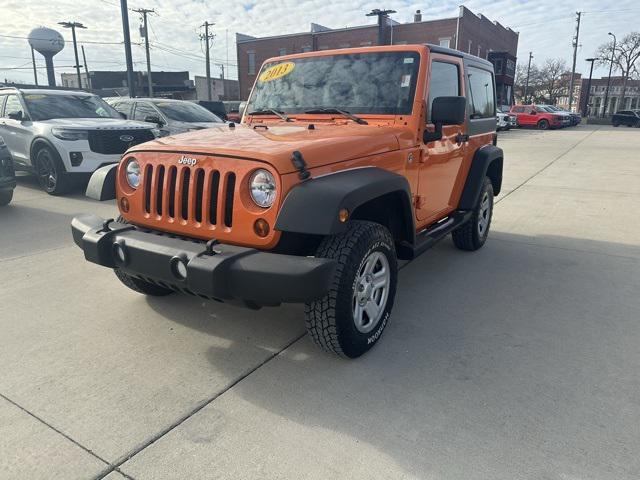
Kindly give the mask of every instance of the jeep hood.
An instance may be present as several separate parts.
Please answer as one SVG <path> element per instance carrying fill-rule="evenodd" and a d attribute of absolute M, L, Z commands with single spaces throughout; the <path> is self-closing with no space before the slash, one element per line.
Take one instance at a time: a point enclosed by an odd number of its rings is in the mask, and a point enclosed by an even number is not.
<path fill-rule="evenodd" d="M 292 152 L 299 150 L 310 168 L 392 151 L 409 146 L 415 142 L 414 136 L 405 128 L 390 126 L 347 124 L 315 124 L 311 130 L 306 123 L 294 124 L 238 124 L 234 127 L 230 127 L 226 124 L 213 128 L 160 138 L 134 147 L 129 151 L 156 151 L 197 154 L 220 155 L 268 162 L 276 168 L 281 175 L 296 171 L 291 162 Z"/>

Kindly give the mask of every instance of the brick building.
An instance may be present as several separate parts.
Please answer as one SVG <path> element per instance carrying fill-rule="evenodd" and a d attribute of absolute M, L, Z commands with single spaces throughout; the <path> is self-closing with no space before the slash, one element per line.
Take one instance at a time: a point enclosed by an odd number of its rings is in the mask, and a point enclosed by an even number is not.
<path fill-rule="evenodd" d="M 511 104 L 513 79 L 518 43 L 518 33 L 471 11 L 461 5 L 458 16 L 451 18 L 423 21 L 419 10 L 414 17 L 414 22 L 402 24 L 386 18 L 383 27 L 383 43 L 396 45 L 429 43 L 457 49 L 495 62 L 500 58 L 502 73 L 495 72 L 500 103 Z M 378 25 L 368 25 L 336 29 L 332 29 L 312 23 L 309 32 L 258 38 L 236 33 L 239 87 L 241 99 L 247 98 L 261 64 L 268 58 L 287 54 L 311 51 L 378 45 Z"/>
<path fill-rule="evenodd" d="M 640 80 L 629 79 L 626 86 L 623 103 L 621 99 L 623 86 L 623 78 L 619 76 L 615 76 L 611 78 L 611 84 L 609 89 L 607 115 L 611 114 L 621 110 L 627 110 L 640 109 Z M 589 97 L 587 114 L 590 116 L 601 115 L 604 113 L 604 100 L 606 92 L 608 77 L 596 79 L 592 79 Z M 583 78 L 580 99 L 580 109 L 582 110 L 585 104 L 588 79 Z"/>

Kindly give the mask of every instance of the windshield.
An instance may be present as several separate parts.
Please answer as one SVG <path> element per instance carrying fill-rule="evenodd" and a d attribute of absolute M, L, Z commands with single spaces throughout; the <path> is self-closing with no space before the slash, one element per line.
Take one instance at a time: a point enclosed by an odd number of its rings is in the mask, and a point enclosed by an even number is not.
<path fill-rule="evenodd" d="M 223 122 L 220 118 L 203 107 L 196 104 L 185 102 L 156 102 L 155 104 L 165 116 L 170 119 L 182 122 Z"/>
<path fill-rule="evenodd" d="M 355 114 L 410 114 L 412 110 L 419 65 L 419 54 L 415 52 L 378 52 L 354 54 L 339 54 L 327 56 L 299 58 L 284 62 L 272 62 L 264 65 L 258 77 L 250 100 L 247 107 L 248 112 L 273 109 L 287 113 L 303 113 L 309 110 L 337 108 Z"/>
<path fill-rule="evenodd" d="M 41 121 L 62 118 L 113 118 L 122 119 L 121 115 L 114 109 L 98 96 L 92 95 L 59 95 L 37 94 L 25 94 L 24 99 L 31 117 L 35 121 Z"/>

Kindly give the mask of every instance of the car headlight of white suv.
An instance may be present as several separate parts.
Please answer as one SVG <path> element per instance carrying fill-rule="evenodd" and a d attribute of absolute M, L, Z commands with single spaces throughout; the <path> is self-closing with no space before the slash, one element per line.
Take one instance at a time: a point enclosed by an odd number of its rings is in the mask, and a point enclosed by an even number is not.
<path fill-rule="evenodd" d="M 55 127 L 50 131 L 54 136 L 62 140 L 70 141 L 83 140 L 88 140 L 88 131 L 84 130 L 73 129 L 61 127 Z"/>

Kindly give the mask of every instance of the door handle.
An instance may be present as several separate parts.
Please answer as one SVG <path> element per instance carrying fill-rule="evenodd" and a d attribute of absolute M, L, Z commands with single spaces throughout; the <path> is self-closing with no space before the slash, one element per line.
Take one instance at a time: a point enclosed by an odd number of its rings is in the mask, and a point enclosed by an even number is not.
<path fill-rule="evenodd" d="M 465 143 L 469 141 L 469 135 L 467 134 L 462 134 L 460 133 L 456 135 L 455 140 L 457 144 L 460 144 Z"/>

